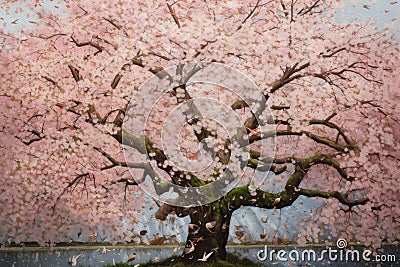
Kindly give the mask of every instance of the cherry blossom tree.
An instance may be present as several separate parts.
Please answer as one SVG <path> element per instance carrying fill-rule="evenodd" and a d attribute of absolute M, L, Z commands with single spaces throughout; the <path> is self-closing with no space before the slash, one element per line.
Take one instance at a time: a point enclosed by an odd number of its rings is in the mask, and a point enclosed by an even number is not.
<path fill-rule="evenodd" d="M 92 236 L 100 223 L 110 233 L 112 240 L 130 242 L 135 238 L 122 227 L 127 220 L 133 224 L 145 205 L 155 205 L 144 202 L 137 184 L 153 171 L 148 162 L 135 162 L 124 156 L 127 143 L 123 143 L 123 123 L 131 98 L 142 84 L 155 75 L 161 79 L 169 66 L 180 66 L 187 62 L 213 62 L 222 63 L 244 73 L 260 88 L 273 116 L 273 133 L 263 132 L 248 103 L 218 87 L 203 91 L 185 84 L 175 87 L 158 106 L 145 136 L 130 136 L 129 146 L 139 154 L 147 154 L 170 182 L 183 186 L 196 187 L 210 183 L 195 174 L 174 169 L 159 144 L 157 116 L 165 117 L 172 106 L 203 96 L 214 98 L 220 94 L 226 103 L 242 118 L 250 146 L 245 175 L 250 175 L 257 167 L 269 164 L 268 179 L 255 189 L 246 180 L 217 200 L 203 205 L 186 207 L 158 202 L 156 217 L 163 221 L 171 214 L 190 217 L 186 248 L 181 260 L 196 260 L 213 251 L 212 258 L 225 258 L 231 216 L 239 207 L 250 206 L 266 209 L 280 209 L 293 205 L 300 196 L 324 199 L 324 206 L 307 219 L 307 226 L 298 236 L 298 243 L 333 241 L 340 237 L 378 248 L 382 241 L 393 242 L 399 239 L 399 201 L 398 186 L 400 150 L 399 67 L 399 47 L 389 28 L 379 32 L 371 21 L 363 23 L 337 23 L 334 17 L 342 1 L 297 0 L 265 1 L 260 0 L 230 1 L 85 1 L 56 2 L 50 10 L 37 1 L 25 6 L 35 15 L 27 19 L 33 26 L 16 34 L 1 32 L 1 152 L 3 156 L 0 195 L 1 240 L 19 243 L 27 240 L 42 243 L 67 241 L 80 228 L 83 235 Z M 222 143 L 217 150 L 218 171 L 228 164 L 231 150 L 225 136 L 204 120 L 198 118 L 183 129 L 181 147 L 192 147 L 208 137 L 217 136 Z M 275 139 L 275 158 L 260 157 L 258 142 Z M 127 168 L 141 169 L 145 176 L 133 177 Z M 189 80 L 193 72 L 180 70 L 180 75 Z M 3 3 L 5 10 L 12 8 L 13 3 Z M 187 157 L 197 158 L 196 152 L 191 152 Z M 273 183 L 279 190 L 271 190 Z"/>

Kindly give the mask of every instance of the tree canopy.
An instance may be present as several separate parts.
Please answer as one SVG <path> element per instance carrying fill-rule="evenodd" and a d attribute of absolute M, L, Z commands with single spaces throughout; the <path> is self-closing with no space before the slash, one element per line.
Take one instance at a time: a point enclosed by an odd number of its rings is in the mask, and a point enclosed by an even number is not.
<path fill-rule="evenodd" d="M 156 135 L 163 125 L 156 118 L 166 119 L 172 105 L 202 97 L 219 98 L 242 118 L 250 147 L 246 174 L 264 164 L 271 166 L 267 183 L 276 184 L 280 192 L 272 192 L 264 185 L 254 189 L 244 182 L 211 205 L 220 205 L 222 215 L 246 205 L 270 209 L 279 209 L 293 204 L 299 196 L 327 198 L 323 208 L 316 212 L 298 238 L 298 244 L 336 239 L 340 237 L 378 247 L 382 241 L 394 242 L 399 239 L 399 182 L 400 168 L 399 45 L 392 37 L 389 29 L 380 32 L 371 22 L 337 23 L 334 18 L 343 1 L 296 0 L 266 1 L 259 0 L 231 1 L 85 1 L 61 1 L 53 6 L 63 11 L 56 13 L 43 7 L 42 1 L 25 4 L 37 16 L 30 22 L 34 27 L 22 31 L 20 35 L 1 32 L 1 144 L 0 241 L 12 240 L 17 243 L 28 240 L 42 243 L 66 241 L 75 232 L 78 224 L 87 227 L 83 234 L 94 234 L 100 222 L 109 232 L 112 241 L 132 241 L 133 237 L 123 231 L 123 223 L 133 223 L 145 204 L 135 179 L 127 168 L 137 168 L 151 175 L 147 162 L 128 162 L 124 156 L 123 124 L 129 103 L 142 84 L 171 66 L 179 66 L 188 62 L 213 62 L 226 65 L 248 76 L 261 91 L 272 114 L 273 132 L 262 132 L 247 102 L 219 87 L 200 90 L 195 87 L 177 86 L 156 107 L 145 136 L 134 136 L 146 146 L 136 146 L 138 154 L 148 154 L 169 181 L 181 185 L 193 187 L 208 183 L 191 172 L 176 170 L 167 159 Z M 190 146 L 214 135 L 224 140 L 215 125 L 199 119 L 182 131 Z M 162 206 L 156 215 L 162 220 L 173 211 L 180 216 L 193 215 L 195 209 L 169 205 Z M 258 143 L 273 137 L 275 144 L 275 157 L 261 158 Z M 226 166 L 231 151 L 228 143 L 221 143 L 217 150 L 218 171 Z M 192 75 L 189 69 L 180 73 L 183 77 Z M 12 7 L 7 2 L 4 9 Z"/>

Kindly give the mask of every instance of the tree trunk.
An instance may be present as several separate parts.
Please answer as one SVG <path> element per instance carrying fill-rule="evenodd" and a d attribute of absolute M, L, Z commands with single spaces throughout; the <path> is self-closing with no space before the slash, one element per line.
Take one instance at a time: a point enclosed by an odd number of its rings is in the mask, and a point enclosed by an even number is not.
<path fill-rule="evenodd" d="M 224 260 L 226 259 L 226 248 L 229 232 L 229 227 L 231 216 L 231 212 L 225 213 L 219 208 L 219 205 L 212 204 L 209 206 L 195 207 L 190 215 L 191 221 L 189 228 L 188 235 L 182 259 L 184 261 L 192 262 L 197 261 L 200 259 L 205 259 L 204 255 L 212 254 L 207 258 L 207 262 L 215 261 L 219 259 Z"/>

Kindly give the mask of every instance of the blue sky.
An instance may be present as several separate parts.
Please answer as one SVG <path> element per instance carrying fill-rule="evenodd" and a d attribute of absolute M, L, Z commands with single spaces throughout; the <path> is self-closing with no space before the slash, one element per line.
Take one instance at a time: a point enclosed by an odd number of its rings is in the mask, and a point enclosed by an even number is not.
<path fill-rule="evenodd" d="M 385 0 L 367 1 L 360 1 L 355 5 L 351 4 L 350 2 L 346 1 L 345 6 L 337 15 L 338 21 L 366 21 L 372 19 L 378 28 L 382 29 L 388 24 L 393 22 L 395 27 L 398 29 L 400 28 L 400 0 L 397 1 L 393 0 Z"/>

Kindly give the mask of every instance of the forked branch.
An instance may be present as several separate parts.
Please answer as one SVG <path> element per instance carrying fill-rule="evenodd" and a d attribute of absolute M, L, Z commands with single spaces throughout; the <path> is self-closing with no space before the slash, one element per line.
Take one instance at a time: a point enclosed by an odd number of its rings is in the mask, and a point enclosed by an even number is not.
<path fill-rule="evenodd" d="M 308 197 L 319 197 L 328 199 L 329 198 L 334 198 L 338 200 L 341 203 L 348 206 L 350 209 L 354 206 L 367 204 L 366 203 L 370 200 L 367 198 L 353 199 L 353 200 L 348 198 L 348 196 L 337 191 L 333 191 L 327 192 L 318 190 L 306 189 L 301 188 L 298 193 L 301 195 Z"/>

